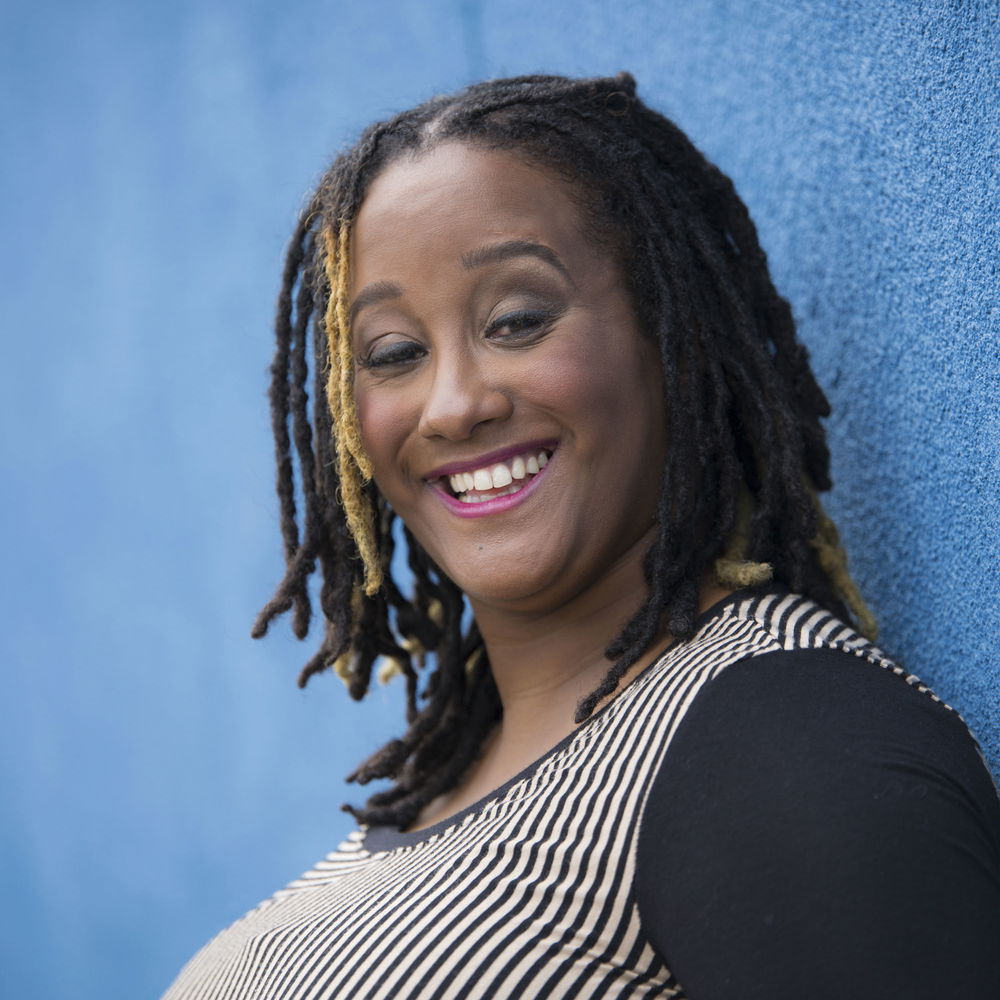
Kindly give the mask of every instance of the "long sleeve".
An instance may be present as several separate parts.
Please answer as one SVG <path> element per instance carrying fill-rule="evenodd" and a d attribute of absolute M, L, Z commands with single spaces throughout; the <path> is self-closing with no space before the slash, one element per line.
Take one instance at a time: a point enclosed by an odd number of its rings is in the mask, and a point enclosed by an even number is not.
<path fill-rule="evenodd" d="M 964 1000 L 1000 999 L 1000 801 L 972 738 L 958 715 L 892 673 L 849 654 L 826 650 L 769 653 L 731 666 L 703 690 L 689 710 L 666 755 L 645 808 L 638 849 L 636 886 L 643 929 L 692 1000 L 879 1000 L 960 997 Z"/>

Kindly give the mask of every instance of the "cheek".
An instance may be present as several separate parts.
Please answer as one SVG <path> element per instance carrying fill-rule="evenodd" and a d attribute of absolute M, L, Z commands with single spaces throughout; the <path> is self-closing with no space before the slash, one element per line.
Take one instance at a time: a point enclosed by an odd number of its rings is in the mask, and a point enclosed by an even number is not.
<path fill-rule="evenodd" d="M 607 404 L 611 399 L 608 385 L 599 375 L 600 363 L 587 357 L 563 356 L 537 374 L 536 384 L 566 412 L 591 411 Z"/>
<path fill-rule="evenodd" d="M 663 399 L 658 357 L 648 357 L 645 351 L 636 352 L 634 345 L 614 350 L 601 350 L 555 359 L 537 376 L 544 381 L 545 391 L 566 412 L 584 416 L 610 435 L 639 430 L 643 437 L 655 437 L 663 423 Z"/>
<path fill-rule="evenodd" d="M 405 438 L 405 415 L 392 395 L 356 389 L 355 403 L 363 446 L 373 465 L 375 478 L 383 494 L 387 495 L 383 484 L 391 482 L 391 472 L 395 464 L 394 460 Z"/>
<path fill-rule="evenodd" d="M 355 389 L 355 406 L 363 444 L 368 455 L 374 460 L 374 444 L 380 440 L 379 427 L 384 421 L 384 416 L 377 404 L 372 401 L 368 393 Z"/>

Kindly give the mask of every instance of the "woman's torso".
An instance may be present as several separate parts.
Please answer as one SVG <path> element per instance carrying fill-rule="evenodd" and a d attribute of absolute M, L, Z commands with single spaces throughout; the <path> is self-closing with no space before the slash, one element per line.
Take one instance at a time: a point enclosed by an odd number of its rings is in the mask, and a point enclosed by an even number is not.
<path fill-rule="evenodd" d="M 357 832 L 310 871 L 226 929 L 191 960 L 164 1000 L 323 997 L 379 998 L 684 996 L 682 988 L 645 931 L 636 892 L 637 852 L 645 806 L 679 726 L 700 692 L 731 665 L 780 650 L 837 648 L 933 696 L 861 636 L 806 599 L 781 592 L 743 593 L 706 612 L 693 639 L 672 647 L 605 708 L 537 762 L 481 802 L 432 827 L 406 834 L 384 829 Z"/>

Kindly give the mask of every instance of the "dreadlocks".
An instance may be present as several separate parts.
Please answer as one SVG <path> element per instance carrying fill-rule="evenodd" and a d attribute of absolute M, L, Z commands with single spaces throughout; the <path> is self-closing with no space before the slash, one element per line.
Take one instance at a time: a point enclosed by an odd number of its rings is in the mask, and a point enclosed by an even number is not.
<path fill-rule="evenodd" d="M 536 75 L 489 82 L 432 101 L 367 129 L 356 146 L 335 161 L 303 213 L 288 251 L 276 321 L 277 342 L 270 393 L 286 573 L 254 625 L 253 636 L 263 636 L 274 619 L 291 609 L 294 634 L 306 637 L 312 613 L 308 583 L 319 562 L 324 636 L 319 648 L 300 673 L 299 685 L 331 665 L 343 677 L 353 699 L 366 695 L 377 660 L 405 677 L 408 731 L 362 763 L 349 780 L 393 779 L 393 786 L 352 811 L 362 822 L 406 827 L 430 800 L 457 784 L 502 710 L 476 623 L 463 627 L 464 597 L 379 496 L 361 440 L 353 398 L 354 375 L 348 315 L 350 228 L 373 180 L 393 159 L 454 140 L 513 152 L 563 178 L 578 198 L 590 235 L 614 251 L 627 278 L 641 329 L 659 348 L 670 446 L 660 482 L 656 538 L 644 560 L 647 600 L 605 651 L 611 664 L 601 684 L 578 705 L 577 722 L 588 718 L 665 627 L 679 640 L 693 634 L 701 579 L 708 573 L 731 588 L 775 579 L 808 596 L 871 633 L 875 626 L 848 574 L 834 526 L 820 506 L 818 492 L 830 489 L 829 455 L 820 421 L 830 410 L 796 335 L 789 305 L 774 289 L 754 225 L 729 179 L 704 159 L 679 128 L 638 100 L 631 75 L 585 81 Z M 404 595 L 390 571 L 397 535 L 402 534 L 414 582 L 411 596 Z M 427 654 L 434 654 L 424 685 L 419 682 Z M 312 405 L 307 386 L 312 350 Z"/>

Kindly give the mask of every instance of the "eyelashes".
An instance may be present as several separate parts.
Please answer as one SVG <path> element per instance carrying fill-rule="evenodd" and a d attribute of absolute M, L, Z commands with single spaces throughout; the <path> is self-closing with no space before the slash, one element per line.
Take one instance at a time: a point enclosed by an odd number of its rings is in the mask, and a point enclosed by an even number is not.
<path fill-rule="evenodd" d="M 375 345 L 371 351 L 357 359 L 358 367 L 365 370 L 376 370 L 395 367 L 404 366 L 417 360 L 426 353 L 425 349 L 419 344 L 411 340 L 393 342 L 383 347 Z"/>
<path fill-rule="evenodd" d="M 487 325 L 486 336 L 512 341 L 529 339 L 547 331 L 560 315 L 559 311 L 548 309 L 523 309 L 510 311 L 498 317 Z"/>
<path fill-rule="evenodd" d="M 531 345 L 545 337 L 563 313 L 563 309 L 547 308 L 530 308 L 506 311 L 488 322 L 483 332 L 483 338 L 502 347 L 516 348 Z M 387 334 L 376 341 L 368 352 L 356 359 L 357 366 L 363 370 L 389 374 L 395 370 L 406 370 L 427 354 L 427 348 L 420 342 L 411 338 L 393 339 L 394 334 Z"/>

